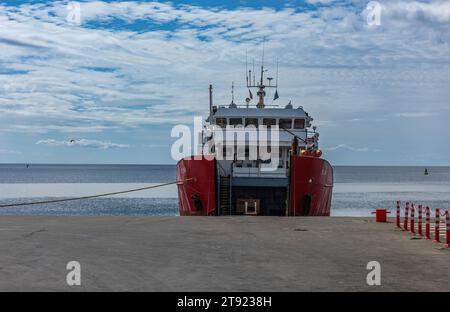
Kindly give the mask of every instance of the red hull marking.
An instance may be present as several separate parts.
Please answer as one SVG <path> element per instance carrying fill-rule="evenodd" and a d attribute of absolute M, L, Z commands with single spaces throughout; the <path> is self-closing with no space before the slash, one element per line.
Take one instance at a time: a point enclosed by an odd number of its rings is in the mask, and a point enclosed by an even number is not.
<path fill-rule="evenodd" d="M 179 161 L 177 165 L 177 181 L 191 180 L 178 184 L 179 211 L 181 216 L 200 215 L 211 215 L 215 213 L 215 183 L 214 160 L 209 160 L 205 158 L 198 159 L 194 159 L 194 157 L 188 157 Z M 201 209 L 199 209 L 198 205 L 199 201 L 201 204 Z"/>
<path fill-rule="evenodd" d="M 291 185 L 290 215 L 295 216 L 303 215 L 316 216 L 329 216 L 330 212 L 332 192 L 333 182 L 333 170 L 331 166 L 326 160 L 314 157 L 293 156 L 291 163 Z M 307 214 L 305 210 L 305 196 L 310 196 L 310 209 Z"/>

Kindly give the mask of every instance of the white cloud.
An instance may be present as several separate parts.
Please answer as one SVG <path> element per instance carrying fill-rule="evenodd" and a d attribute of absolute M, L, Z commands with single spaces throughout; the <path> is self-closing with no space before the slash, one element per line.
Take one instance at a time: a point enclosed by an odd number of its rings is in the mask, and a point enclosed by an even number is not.
<path fill-rule="evenodd" d="M 394 20 L 400 21 L 398 20 L 418 21 L 436 23 L 442 23 L 446 24 L 450 23 L 450 1 L 446 0 L 437 0 L 430 2 L 408 1 L 390 1 L 382 2 L 383 13 L 384 17 Z"/>
<path fill-rule="evenodd" d="M 355 147 L 345 144 L 340 144 L 333 147 L 323 148 L 323 150 L 330 151 L 335 151 L 341 149 L 348 150 L 356 152 L 368 152 L 370 148 L 366 147 Z"/>
<path fill-rule="evenodd" d="M 428 117 L 439 116 L 439 114 L 434 112 L 405 112 L 401 113 L 396 113 L 395 115 L 396 117 L 415 118 L 421 118 Z"/>
<path fill-rule="evenodd" d="M 307 0 L 304 2 L 308 3 L 313 4 L 329 4 L 335 1 L 336 0 Z"/>
<path fill-rule="evenodd" d="M 126 128 L 152 124 L 181 123 L 194 114 L 203 114 L 207 109 L 207 93 L 204 86 L 212 82 L 217 86 L 215 96 L 216 104 L 229 103 L 228 87 L 231 80 L 236 80 L 236 94 L 244 99 L 242 72 L 246 51 L 259 58 L 261 47 L 255 43 L 266 37 L 266 61 L 272 64 L 277 56 L 280 60 L 280 91 L 286 103 L 292 96 L 294 102 L 303 100 L 307 110 L 309 102 L 318 103 L 317 112 L 328 110 L 327 106 L 353 109 L 367 93 L 370 84 L 400 83 L 405 70 L 413 78 L 403 84 L 432 81 L 439 86 L 448 82 L 442 76 L 450 60 L 449 52 L 450 30 L 446 28 L 431 28 L 426 25 L 417 25 L 414 18 L 404 18 L 402 24 L 394 23 L 396 16 L 411 16 L 398 12 L 425 11 L 431 22 L 445 23 L 447 3 L 442 2 L 420 5 L 415 2 L 383 2 L 387 17 L 393 22 L 381 30 L 366 28 L 361 13 L 353 7 L 326 7 L 316 10 L 299 12 L 289 7 L 281 10 L 242 8 L 234 10 L 201 8 L 196 6 L 177 6 L 168 3 L 114 2 L 93 1 L 81 4 L 82 27 L 67 25 L 65 18 L 67 13 L 65 2 L 25 5 L 16 8 L 0 6 L 5 15 L 0 16 L 0 43 L 2 47 L 2 59 L 9 69 L 20 70 L 25 74 L 0 75 L 0 83 L 5 90 L 0 98 L 0 114 L 6 118 L 14 117 L 18 125 L 29 124 L 29 120 L 42 120 L 33 131 L 71 131 L 56 121 L 64 120 L 73 124 L 88 123 L 79 128 L 100 131 L 113 127 Z M 159 23 L 174 21 L 184 26 L 171 31 L 159 30 L 140 32 L 110 28 L 99 29 L 85 28 L 88 22 L 106 23 L 114 18 L 131 23 L 137 20 Z M 424 68 L 413 71 L 408 67 L 392 72 L 389 66 L 400 63 L 415 64 L 419 60 Z M 356 84 L 363 84 L 359 90 L 351 90 L 356 99 L 348 102 L 349 90 Z M 437 72 L 432 67 L 435 62 L 442 64 Z M 367 102 L 365 109 L 380 104 Z M 210 39 L 202 42 L 199 35 Z M 417 75 L 418 70 L 430 73 Z M 326 101 L 330 96 L 334 102 Z"/>
<path fill-rule="evenodd" d="M 21 154 L 21 152 L 14 150 L 4 149 L 0 149 L 0 154 L 6 155 L 10 155 Z"/>
<path fill-rule="evenodd" d="M 60 141 L 52 139 L 48 139 L 44 140 L 40 140 L 35 143 L 38 144 L 52 146 L 58 146 L 77 147 L 75 146 L 83 147 L 87 147 L 104 149 L 121 148 L 127 148 L 130 146 L 128 145 L 101 141 L 97 140 L 83 139 L 78 139 L 74 140 Z"/>

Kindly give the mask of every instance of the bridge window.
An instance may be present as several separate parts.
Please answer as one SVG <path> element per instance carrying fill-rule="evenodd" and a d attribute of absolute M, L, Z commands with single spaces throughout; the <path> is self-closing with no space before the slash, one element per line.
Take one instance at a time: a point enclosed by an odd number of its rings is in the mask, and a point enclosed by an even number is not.
<path fill-rule="evenodd" d="M 234 149 L 233 146 L 229 146 L 225 145 L 221 147 L 222 152 L 222 156 L 224 160 L 233 160 Z"/>
<path fill-rule="evenodd" d="M 227 123 L 227 119 L 225 118 L 216 118 L 216 125 L 220 126 L 221 127 L 226 127 Z"/>
<path fill-rule="evenodd" d="M 281 119 L 280 118 L 279 123 L 280 128 L 290 129 L 292 126 L 292 120 L 290 119 Z"/>
<path fill-rule="evenodd" d="M 256 118 L 246 118 L 245 121 L 245 126 L 249 126 L 249 125 L 253 126 L 258 127 L 258 119 Z"/>
<path fill-rule="evenodd" d="M 295 119 L 294 122 L 294 128 L 297 129 L 304 129 L 305 127 L 305 119 Z"/>
<path fill-rule="evenodd" d="M 276 119 L 272 118 L 264 118 L 263 121 L 263 126 L 264 124 L 267 128 L 271 128 L 269 127 L 276 125 Z"/>
<path fill-rule="evenodd" d="M 229 124 L 233 126 L 240 125 L 244 124 L 242 122 L 242 118 L 230 118 L 229 120 Z"/>

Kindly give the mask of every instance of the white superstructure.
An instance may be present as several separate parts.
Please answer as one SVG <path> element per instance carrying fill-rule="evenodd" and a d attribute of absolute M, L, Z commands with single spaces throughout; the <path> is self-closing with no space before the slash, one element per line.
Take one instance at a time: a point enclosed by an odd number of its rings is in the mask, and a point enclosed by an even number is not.
<path fill-rule="evenodd" d="M 300 106 L 296 108 L 290 102 L 284 107 L 266 107 L 264 100 L 266 95 L 265 88 L 277 88 L 277 85 L 270 85 L 272 78 L 268 78 L 268 85 L 264 85 L 264 67 L 261 65 L 261 77 L 259 83 L 255 85 L 255 78 L 251 84 L 251 71 L 247 77 L 247 88 L 257 88 L 258 103 L 251 106 L 251 99 L 247 97 L 245 105 L 235 105 L 234 100 L 234 94 L 230 105 L 224 106 L 212 106 L 212 89 L 210 85 L 210 112 L 205 129 L 205 134 L 202 139 L 202 147 L 208 141 L 214 142 L 217 137 L 221 138 L 220 142 L 215 142 L 213 152 L 220 168 L 220 175 L 225 175 L 236 177 L 286 178 L 289 166 L 289 156 L 293 139 L 296 138 L 301 151 L 318 151 L 318 134 L 315 127 L 310 131 L 313 118 Z M 262 159 L 259 152 L 260 136 L 261 130 L 274 129 L 278 129 L 277 133 L 278 141 L 276 145 L 279 150 L 277 166 L 272 170 L 261 170 L 272 160 Z M 231 129 L 237 133 L 234 139 L 234 148 L 229 148 L 230 145 L 224 135 L 217 136 L 217 132 L 225 129 Z M 254 146 L 258 152 L 256 156 L 251 152 Z M 238 136 L 241 131 L 242 136 Z M 270 147 L 268 152 L 272 152 Z"/>

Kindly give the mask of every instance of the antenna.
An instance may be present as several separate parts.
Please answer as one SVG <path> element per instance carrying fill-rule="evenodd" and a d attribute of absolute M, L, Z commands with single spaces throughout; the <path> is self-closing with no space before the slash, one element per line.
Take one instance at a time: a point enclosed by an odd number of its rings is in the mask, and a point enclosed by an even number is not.
<path fill-rule="evenodd" d="M 248 78 L 249 80 L 248 73 L 248 67 L 247 60 L 248 62 L 247 52 L 247 48 L 246 51 L 246 82 L 248 87 L 249 83 Z"/>
<path fill-rule="evenodd" d="M 234 103 L 234 82 L 232 82 L 232 86 L 231 90 L 232 96 L 232 103 Z"/>
<path fill-rule="evenodd" d="M 232 82 L 231 88 L 232 100 L 229 107 L 231 108 L 235 108 L 237 107 L 235 103 L 234 102 L 234 82 Z"/>
<path fill-rule="evenodd" d="M 209 115 L 209 122 L 212 123 L 212 115 L 213 99 L 213 87 L 211 83 L 209 86 L 209 112 L 210 110 Z"/>
<path fill-rule="evenodd" d="M 252 61 L 253 63 L 253 85 L 256 85 L 255 74 L 254 57 Z"/>
<path fill-rule="evenodd" d="M 275 92 L 272 102 L 279 98 L 279 95 L 277 90 L 278 84 L 278 60 L 277 58 L 276 65 L 276 82 L 274 87 L 276 88 L 275 91 Z"/>
<path fill-rule="evenodd" d="M 261 87 L 263 84 L 263 74 L 264 70 L 263 69 L 263 65 L 261 65 L 261 70 L 260 83 Z"/>
<path fill-rule="evenodd" d="M 277 87 L 278 85 L 278 73 L 279 61 L 277 57 L 276 62 L 276 81 L 275 83 Z"/>
<path fill-rule="evenodd" d="M 262 48 L 262 57 L 261 66 L 261 70 L 260 85 L 262 86 L 264 83 L 263 72 L 264 74 L 264 65 L 265 49 L 265 43 L 266 39 L 264 37 Z"/>
<path fill-rule="evenodd" d="M 256 107 L 261 109 L 265 107 L 264 99 L 266 96 L 267 89 L 276 88 L 277 84 L 273 85 L 272 83 L 274 79 L 273 77 L 267 77 L 268 82 L 266 86 L 264 79 L 264 72 L 267 72 L 268 70 L 264 68 L 265 56 L 265 40 L 264 38 L 262 49 L 261 65 L 260 72 L 260 76 L 257 84 L 256 81 L 255 60 L 256 59 L 252 58 L 252 70 L 249 70 L 246 66 L 246 70 L 248 70 L 247 88 L 249 89 L 249 96 L 247 103 L 247 107 L 252 97 L 252 93 L 250 89 L 255 87 L 257 90 L 256 94 L 258 98 L 258 102 Z M 278 99 L 278 94 L 276 90 L 275 94 L 274 99 Z M 278 62 L 277 65 L 277 72 L 276 81 L 278 81 Z"/>
<path fill-rule="evenodd" d="M 262 66 L 264 66 L 265 47 L 265 37 L 263 41 L 262 52 Z"/>
<path fill-rule="evenodd" d="M 264 64 L 264 60 L 265 44 L 265 38 L 263 42 L 262 53 L 261 70 L 260 85 L 262 86 L 264 82 L 263 81 Z"/>

